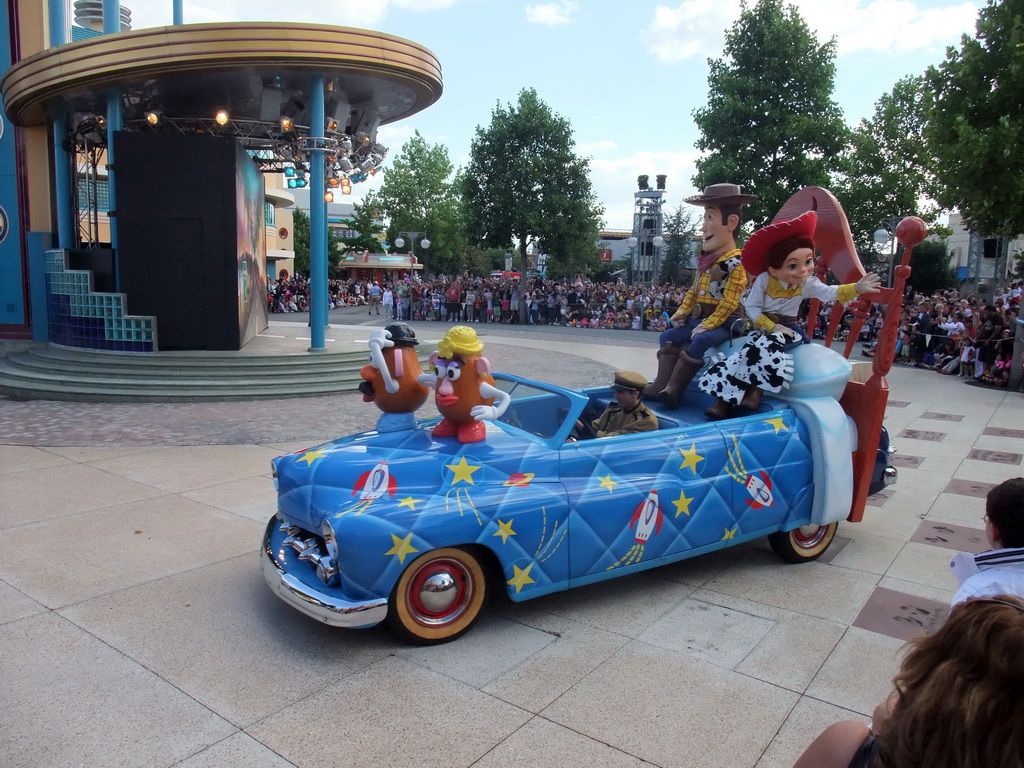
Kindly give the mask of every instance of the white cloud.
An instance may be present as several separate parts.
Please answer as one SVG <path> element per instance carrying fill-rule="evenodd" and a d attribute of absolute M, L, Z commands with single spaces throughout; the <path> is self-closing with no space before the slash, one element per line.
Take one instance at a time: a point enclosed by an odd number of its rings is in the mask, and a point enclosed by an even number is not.
<path fill-rule="evenodd" d="M 463 0 L 334 0 L 328 3 L 308 2 L 301 0 L 285 3 L 275 0 L 191 0 L 183 6 L 184 22 L 188 24 L 242 21 L 296 22 L 358 27 L 375 27 L 386 17 L 391 7 L 415 11 L 433 11 L 447 8 Z M 125 0 L 125 4 L 132 10 L 133 29 L 157 26 L 166 26 L 172 23 L 172 3 L 168 0 Z"/>
<path fill-rule="evenodd" d="M 827 3 L 816 0 L 793 0 L 801 15 L 823 43 L 835 35 L 840 55 L 863 51 L 908 51 L 958 42 L 961 33 L 973 31 L 979 2 L 963 2 L 942 7 L 922 8 L 923 0 L 837 0 Z M 685 0 L 676 7 L 657 6 L 654 18 L 642 36 L 652 54 L 661 62 L 674 63 L 685 60 L 721 56 L 725 30 L 734 24 L 740 13 L 740 4 L 735 0 L 723 0 L 717 4 L 696 0 Z"/>
<path fill-rule="evenodd" d="M 577 144 L 575 148 L 576 154 L 582 157 L 588 157 L 611 151 L 617 148 L 618 145 L 614 142 L 609 140 L 599 140 L 592 142 Z"/>
<path fill-rule="evenodd" d="M 573 20 L 573 16 L 579 9 L 579 3 L 572 0 L 561 0 L 557 3 L 528 5 L 525 10 L 526 22 L 534 24 L 549 25 L 570 24 Z"/>
<path fill-rule="evenodd" d="M 606 207 L 604 217 L 606 229 L 631 230 L 634 207 L 633 193 L 637 190 L 636 176 L 647 174 L 650 178 L 651 188 L 655 187 L 655 177 L 660 174 L 666 174 L 665 212 L 678 206 L 684 197 L 695 194 L 691 179 L 695 172 L 695 161 L 700 154 L 694 150 L 676 152 L 658 152 L 640 151 L 627 156 L 596 157 L 590 161 L 591 179 L 596 196 Z"/>

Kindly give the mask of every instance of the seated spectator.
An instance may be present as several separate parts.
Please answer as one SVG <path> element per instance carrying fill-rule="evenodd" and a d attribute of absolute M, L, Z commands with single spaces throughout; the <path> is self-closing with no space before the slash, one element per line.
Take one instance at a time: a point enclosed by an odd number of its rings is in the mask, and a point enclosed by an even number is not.
<path fill-rule="evenodd" d="M 857 721 L 843 721 L 828 727 L 808 747 L 793 768 L 1022 768 L 1024 762 L 1024 666 L 1020 662 L 1024 639 L 1024 601 L 1010 594 L 971 599 L 954 606 L 945 624 L 933 634 L 915 639 L 894 680 L 895 692 L 875 710 L 871 728 Z"/>
<path fill-rule="evenodd" d="M 985 533 L 992 549 L 977 555 L 961 553 L 954 556 L 949 566 L 961 586 L 952 600 L 954 605 L 970 597 L 978 597 L 996 594 L 1014 594 L 1024 597 L 1024 476 L 1007 480 L 990 490 L 986 498 Z"/>

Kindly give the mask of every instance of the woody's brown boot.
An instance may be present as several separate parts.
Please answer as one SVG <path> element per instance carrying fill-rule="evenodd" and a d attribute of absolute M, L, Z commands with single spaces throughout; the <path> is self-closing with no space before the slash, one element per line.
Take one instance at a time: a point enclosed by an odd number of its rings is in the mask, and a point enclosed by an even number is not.
<path fill-rule="evenodd" d="M 705 415 L 708 419 L 716 421 L 728 418 L 732 415 L 733 405 L 721 398 L 716 398 L 715 402 L 705 410 Z"/>
<path fill-rule="evenodd" d="M 679 359 L 673 370 L 668 383 L 662 391 L 655 398 L 669 410 L 675 410 L 678 406 L 680 397 L 694 377 L 701 369 L 704 363 L 703 359 L 694 359 L 685 352 L 680 351 Z"/>
<path fill-rule="evenodd" d="M 668 382 L 672 372 L 678 362 L 680 351 L 678 347 L 672 344 L 668 344 L 657 351 L 658 369 L 655 379 L 644 388 L 641 395 L 646 399 L 655 399 L 660 392 L 664 389 Z"/>
<path fill-rule="evenodd" d="M 750 413 L 756 412 L 760 407 L 762 396 L 762 390 L 755 386 L 750 386 L 744 393 L 743 397 L 737 406 L 737 410 L 744 411 Z"/>

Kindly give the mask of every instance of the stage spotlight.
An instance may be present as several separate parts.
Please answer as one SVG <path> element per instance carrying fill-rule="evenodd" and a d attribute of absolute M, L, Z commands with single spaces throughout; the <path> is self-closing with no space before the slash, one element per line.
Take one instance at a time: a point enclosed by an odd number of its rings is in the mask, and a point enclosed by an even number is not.
<path fill-rule="evenodd" d="M 666 180 L 667 176 L 664 174 L 660 174 L 656 176 L 656 184 L 657 190 L 665 191 L 666 187 Z"/>
<path fill-rule="evenodd" d="M 338 121 L 332 118 L 327 120 L 326 125 L 326 130 L 332 132 L 337 131 L 338 127 Z"/>
<path fill-rule="evenodd" d="M 639 175 L 637 178 L 638 187 L 639 191 L 649 191 L 649 175 Z"/>
<path fill-rule="evenodd" d="M 336 188 L 340 186 L 340 181 L 336 178 L 332 177 L 327 180 L 328 186 L 332 188 Z"/>
<path fill-rule="evenodd" d="M 229 116 L 226 110 L 219 110 L 216 114 L 215 119 L 216 123 L 222 126 L 226 125 L 229 121 Z"/>
<path fill-rule="evenodd" d="M 342 194 L 345 195 L 350 195 L 351 193 L 351 186 L 345 186 L 343 187 L 342 188 Z"/>
<path fill-rule="evenodd" d="M 285 169 L 285 173 L 286 177 L 291 178 L 295 176 L 296 174 L 294 167 L 289 167 Z"/>
<path fill-rule="evenodd" d="M 325 202 L 330 203 L 334 201 L 334 196 L 333 192 L 329 191 L 328 191 L 324 194 L 324 198 Z"/>
<path fill-rule="evenodd" d="M 282 131 L 288 131 L 292 130 L 293 124 L 292 119 L 286 116 L 282 116 L 280 119 L 280 127 Z"/>
<path fill-rule="evenodd" d="M 145 119 L 148 124 L 156 126 L 160 122 L 162 114 L 159 110 L 150 110 L 145 115 Z"/>

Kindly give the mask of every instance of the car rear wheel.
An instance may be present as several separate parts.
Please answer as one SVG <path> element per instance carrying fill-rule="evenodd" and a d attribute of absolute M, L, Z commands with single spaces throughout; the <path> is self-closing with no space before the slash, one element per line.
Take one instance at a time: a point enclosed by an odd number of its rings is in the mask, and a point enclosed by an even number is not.
<path fill-rule="evenodd" d="M 834 539 L 838 526 L 837 521 L 823 526 L 814 524 L 809 524 L 789 531 L 772 533 L 768 538 L 770 546 L 776 554 L 784 560 L 791 563 L 807 562 L 818 558 L 825 552 Z"/>
<path fill-rule="evenodd" d="M 403 572 L 392 593 L 386 620 L 393 631 L 406 640 L 420 644 L 436 644 L 456 639 L 470 629 L 479 616 L 487 595 L 487 582 L 482 565 L 470 552 L 460 548 L 442 548 L 425 553 L 412 562 Z"/>

